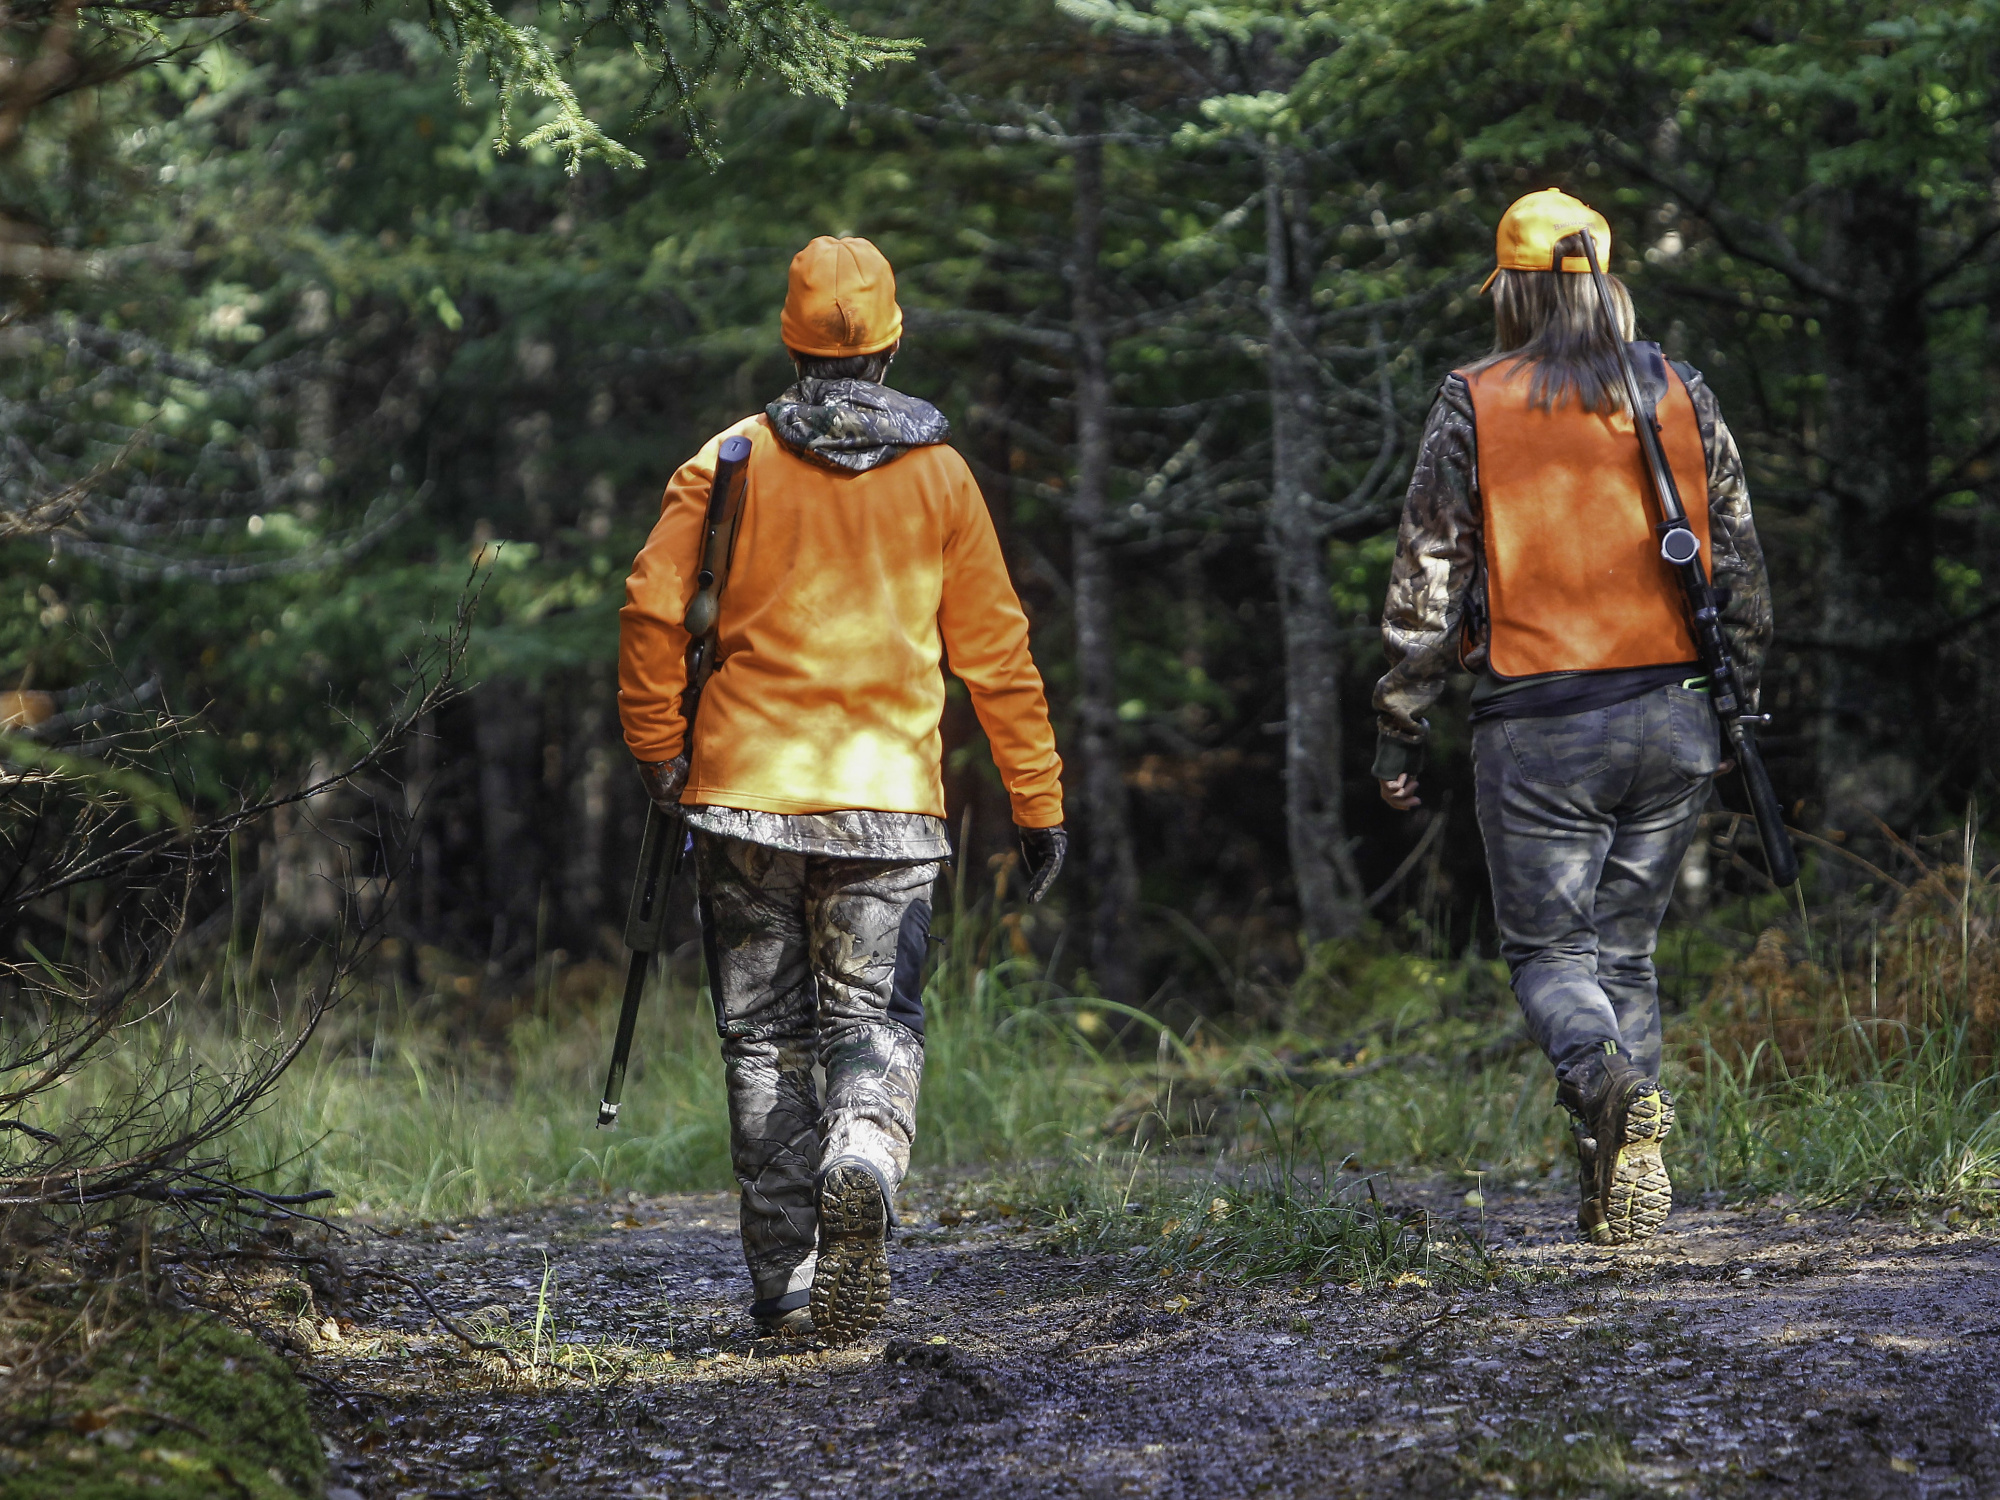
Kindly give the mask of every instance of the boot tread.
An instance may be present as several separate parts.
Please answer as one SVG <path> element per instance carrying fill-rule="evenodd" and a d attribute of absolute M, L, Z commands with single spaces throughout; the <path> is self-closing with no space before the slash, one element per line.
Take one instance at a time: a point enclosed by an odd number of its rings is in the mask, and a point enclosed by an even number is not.
<path fill-rule="evenodd" d="M 878 1325 L 889 1304 L 891 1282 L 886 1252 L 887 1206 L 879 1181 L 863 1167 L 836 1166 L 828 1171 L 820 1189 L 819 1210 L 821 1245 L 812 1288 L 811 1309 L 813 1326 L 821 1336 L 834 1343 L 850 1343 Z"/>

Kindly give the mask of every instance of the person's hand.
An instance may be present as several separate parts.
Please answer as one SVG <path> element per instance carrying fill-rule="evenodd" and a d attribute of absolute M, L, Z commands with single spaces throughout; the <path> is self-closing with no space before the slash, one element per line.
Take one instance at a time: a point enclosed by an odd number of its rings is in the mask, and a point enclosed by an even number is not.
<path fill-rule="evenodd" d="M 1382 780 L 1378 782 L 1381 797 L 1385 803 L 1398 812 L 1409 812 L 1420 806 L 1421 802 L 1417 795 L 1418 783 L 1413 775 L 1406 773 L 1391 780 Z"/>
<path fill-rule="evenodd" d="M 1027 894 L 1031 902 L 1041 901 L 1061 870 L 1066 855 L 1068 839 L 1065 827 L 1059 824 L 1048 828 L 1017 828 L 1025 868 L 1028 879 Z"/>
<path fill-rule="evenodd" d="M 650 800 L 663 811 L 676 810 L 689 773 L 689 757 L 685 752 L 671 760 L 637 763 L 638 774 Z"/>
<path fill-rule="evenodd" d="M 1728 775 L 1736 769 L 1736 762 L 1734 758 L 1727 758 L 1720 762 L 1714 774 L 1717 779 Z"/>

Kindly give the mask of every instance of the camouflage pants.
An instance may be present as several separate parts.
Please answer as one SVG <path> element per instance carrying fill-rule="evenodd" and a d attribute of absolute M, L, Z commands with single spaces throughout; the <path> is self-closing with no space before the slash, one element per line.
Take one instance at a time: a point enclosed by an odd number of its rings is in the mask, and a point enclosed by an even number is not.
<path fill-rule="evenodd" d="M 856 1157 L 875 1168 L 893 1195 L 908 1167 L 923 1057 L 921 989 L 937 864 L 845 859 L 796 853 L 698 831 L 695 844 L 706 960 L 726 1069 L 733 1171 L 741 1187 L 740 1234 L 758 1302 L 801 1297 L 811 1284 L 817 1254 L 816 1182 L 825 1165 Z M 816 1062 L 824 1072 L 826 1095 L 822 1109 L 812 1073 Z"/>
<path fill-rule="evenodd" d="M 1485 844 L 1502 950 L 1530 1033 L 1563 1077 L 1575 1063 L 1612 1040 L 1655 1079 L 1660 1069 L 1660 1020 L 1653 952 L 1677 871 L 1696 831 L 1720 757 L 1719 729 L 1706 694 L 1669 685 L 1618 705 L 1558 717 L 1489 720 L 1474 726 L 1474 759 L 1478 819 Z"/>

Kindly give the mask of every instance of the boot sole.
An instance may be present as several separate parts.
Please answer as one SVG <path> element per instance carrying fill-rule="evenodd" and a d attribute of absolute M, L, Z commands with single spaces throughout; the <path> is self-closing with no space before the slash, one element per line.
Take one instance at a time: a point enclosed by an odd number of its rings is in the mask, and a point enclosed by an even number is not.
<path fill-rule="evenodd" d="M 1675 1120 L 1671 1097 L 1654 1087 L 1646 1087 L 1627 1102 L 1620 1132 L 1622 1141 L 1613 1158 L 1600 1200 L 1601 1220 L 1590 1230 L 1590 1237 L 1597 1244 L 1618 1245 L 1651 1239 L 1666 1222 L 1672 1207 L 1672 1185 L 1662 1157 L 1662 1145 Z"/>
<path fill-rule="evenodd" d="M 819 1194 L 820 1250 L 812 1287 L 811 1312 L 814 1329 L 832 1344 L 848 1343 L 866 1334 L 880 1322 L 889 1303 L 891 1282 L 886 1251 L 887 1205 L 874 1175 L 859 1167 L 835 1167 L 827 1173 Z"/>

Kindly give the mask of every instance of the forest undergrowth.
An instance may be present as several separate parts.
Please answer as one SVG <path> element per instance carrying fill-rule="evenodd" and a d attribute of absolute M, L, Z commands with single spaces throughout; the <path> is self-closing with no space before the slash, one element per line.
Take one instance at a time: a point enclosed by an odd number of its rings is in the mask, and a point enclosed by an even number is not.
<path fill-rule="evenodd" d="M 1383 939 L 1324 947 L 1276 1016 L 1249 1025 L 1226 1013 L 1179 1026 L 1053 983 L 999 904 L 962 902 L 943 934 L 926 994 L 928 1055 L 914 1172 L 919 1180 L 980 1178 L 1069 1243 L 1161 1241 L 1235 1242 L 1218 1225 L 1345 1208 L 1388 1171 L 1521 1186 L 1573 1170 L 1547 1067 L 1524 1034 L 1497 961 L 1420 956 Z M 1680 1109 L 1672 1160 L 1680 1192 L 1866 1206 L 1961 1218 L 2000 1209 L 2000 1117 L 1992 1062 L 2000 989 L 2000 884 L 1912 853 L 1914 877 L 1791 911 L 1773 896 L 1662 937 L 1689 1005 L 1668 1019 L 1666 1076 Z M 483 1033 L 464 1024 L 463 986 L 442 975 L 423 994 L 382 970 L 326 1022 L 270 1107 L 228 1142 L 234 1160 L 270 1189 L 332 1188 L 339 1215 L 408 1220 L 456 1219 L 561 1197 L 728 1187 L 727 1127 L 712 1014 L 692 945 L 657 972 L 642 1021 L 620 1130 L 595 1130 L 593 1113 L 616 1012 L 616 973 L 606 964 L 544 969 L 511 1020 Z M 224 1056 L 237 1042 L 185 999 L 133 1032 L 134 1056 L 156 1052 L 158 1027 L 188 1048 Z"/>
<path fill-rule="evenodd" d="M 926 992 L 929 1047 L 917 1158 L 906 1194 L 946 1234 L 980 1222 L 1026 1232 L 1047 1251 L 1105 1257 L 1158 1280 L 1166 1312 L 1197 1305 L 1209 1287 L 1445 1293 L 1520 1278 L 1483 1231 L 1484 1194 L 1549 1188 L 1566 1195 L 1573 1166 L 1546 1065 L 1521 1030 L 1499 963 L 1416 953 L 1385 939 L 1322 948 L 1274 1016 L 1207 1016 L 1180 1026 L 1052 982 L 1001 906 L 958 906 Z M 1667 1024 L 1667 1080 L 1680 1101 L 1671 1159 L 1681 1200 L 1833 1207 L 1901 1216 L 1926 1229 L 1973 1226 L 2000 1209 L 2000 1110 L 1995 1110 L 1994 997 L 2000 995 L 2000 884 L 1962 864 L 1923 863 L 1889 892 L 1788 911 L 1775 896 L 1669 931 L 1661 948 L 1688 1003 Z M 604 966 L 550 967 L 504 1025 L 468 1027 L 465 986 L 441 968 L 426 988 L 404 987 L 393 954 L 327 1019 L 269 1106 L 223 1143 L 246 1181 L 277 1192 L 330 1188 L 333 1221 L 401 1234 L 548 1204 L 617 1203 L 729 1186 L 726 1120 L 712 1014 L 691 951 L 655 975 L 619 1132 L 596 1131 L 593 1111 L 616 1012 L 615 972 Z M 39 1338 L 68 1370 L 44 1387 L 45 1420 L 13 1437 L 44 1446 L 137 1412 L 139 1457 L 201 1477 L 228 1460 L 170 1440 L 178 1412 L 98 1392 L 106 1361 L 174 1366 L 155 1330 L 184 1315 L 142 1294 L 133 1310 L 143 1349 L 121 1356 L 115 1325 L 47 1297 L 9 1299 L 0 1341 L 25 1347 Z M 182 994 L 127 1032 L 135 1072 L 177 1049 L 219 1068 L 251 1041 L 205 1018 L 249 1013 L 255 953 L 241 955 L 229 1007 Z M 41 1128 L 121 1081 L 103 1066 L 49 1096 Z M 148 1285 L 141 1248 L 136 1273 L 78 1290 L 80 1309 Z M 242 1254 L 284 1258 L 280 1237 Z"/>

